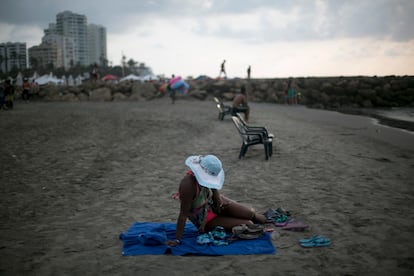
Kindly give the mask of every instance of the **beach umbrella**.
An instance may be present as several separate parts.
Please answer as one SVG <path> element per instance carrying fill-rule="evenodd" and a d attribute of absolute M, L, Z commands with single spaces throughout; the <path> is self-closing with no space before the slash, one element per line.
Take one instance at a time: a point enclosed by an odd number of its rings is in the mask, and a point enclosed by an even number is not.
<path fill-rule="evenodd" d="M 177 89 L 180 93 L 184 95 L 188 93 L 190 87 L 188 83 L 184 81 L 183 82 L 182 86 L 181 86 Z"/>
<path fill-rule="evenodd" d="M 168 81 L 167 91 L 168 89 L 176 91 L 184 95 L 185 94 L 187 93 L 190 87 L 189 84 L 182 79 L 182 77 L 178 76 L 174 78 Z"/>
<path fill-rule="evenodd" d="M 183 95 L 187 93 L 190 87 L 188 83 L 184 81 L 181 76 L 177 76 L 169 81 L 168 84 L 170 89 L 173 90 L 177 91 Z"/>
<path fill-rule="evenodd" d="M 107 75 L 102 78 L 103 81 L 116 80 L 118 79 L 118 77 L 114 75 L 110 74 Z"/>
<path fill-rule="evenodd" d="M 178 82 L 182 80 L 181 76 L 176 76 L 178 77 L 175 77 L 169 80 L 168 84 L 171 86 Z"/>

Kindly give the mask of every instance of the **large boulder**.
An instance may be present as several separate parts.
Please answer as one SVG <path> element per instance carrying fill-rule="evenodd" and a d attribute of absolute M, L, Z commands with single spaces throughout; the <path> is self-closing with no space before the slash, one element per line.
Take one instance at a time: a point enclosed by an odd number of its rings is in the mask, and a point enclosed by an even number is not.
<path fill-rule="evenodd" d="M 149 100 L 154 98 L 157 96 L 158 92 L 154 84 L 150 83 L 134 83 L 132 87 L 132 92 L 130 98 L 133 99 L 138 99 L 138 100 L 143 98 Z"/>
<path fill-rule="evenodd" d="M 92 101 L 111 101 L 112 99 L 111 91 L 109 88 L 105 87 L 101 88 L 100 88 L 93 90 L 92 89 L 89 93 L 89 100 Z"/>

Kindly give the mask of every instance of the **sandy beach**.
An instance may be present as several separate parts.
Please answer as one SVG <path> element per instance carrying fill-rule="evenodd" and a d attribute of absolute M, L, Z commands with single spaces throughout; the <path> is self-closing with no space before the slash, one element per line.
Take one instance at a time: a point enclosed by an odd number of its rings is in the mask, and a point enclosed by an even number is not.
<path fill-rule="evenodd" d="M 266 162 L 262 145 L 250 148 L 243 160 L 238 159 L 241 141 L 230 118 L 219 121 L 213 100 L 201 101 L 178 100 L 173 106 L 168 97 L 146 102 L 44 102 L 16 103 L 14 111 L 0 111 L 0 202 L 0 275 L 284 275 L 414 275 L 414 133 L 375 124 L 371 118 L 328 111 L 308 109 L 302 106 L 251 103 L 251 125 L 265 125 L 275 136 L 272 157 Z M 276 229 L 273 235 L 273 242 L 277 250 L 275 255 L 224 256 L 217 257 L 121 256 L 122 244 L 118 236 L 136 221 L 175 222 L 180 205 L 171 198 L 187 168 L 183 162 L 188 155 L 215 153 L 223 162 L 226 178 L 222 193 L 236 200 L 252 206 L 261 213 L 271 208 L 283 207 L 310 225 L 307 232 L 293 232 Z M 332 243 L 329 247 L 305 249 L 300 246 L 298 240 L 318 233 L 330 238 Z"/>

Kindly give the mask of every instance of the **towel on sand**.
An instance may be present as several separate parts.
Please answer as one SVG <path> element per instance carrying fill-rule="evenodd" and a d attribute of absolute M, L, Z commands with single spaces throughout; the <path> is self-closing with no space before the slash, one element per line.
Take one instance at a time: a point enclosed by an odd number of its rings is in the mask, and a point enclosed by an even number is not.
<path fill-rule="evenodd" d="M 224 255 L 238 255 L 261 254 L 274 254 L 276 251 L 271 241 L 269 233 L 266 233 L 257 239 L 249 240 L 237 240 L 225 246 L 215 245 L 198 245 L 196 240 L 199 233 L 192 223 L 186 223 L 180 245 L 173 247 L 168 246 L 163 243 L 167 240 L 175 240 L 176 223 L 139 222 L 135 222 L 125 233 L 120 234 L 119 238 L 123 241 L 122 256 L 141 255 L 160 255 L 170 253 L 173 255 L 207 255 L 211 256 Z"/>

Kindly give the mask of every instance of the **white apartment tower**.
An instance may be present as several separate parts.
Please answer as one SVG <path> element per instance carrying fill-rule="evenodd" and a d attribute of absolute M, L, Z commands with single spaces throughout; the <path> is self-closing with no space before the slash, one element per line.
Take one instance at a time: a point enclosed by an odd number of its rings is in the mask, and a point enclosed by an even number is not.
<path fill-rule="evenodd" d="M 103 65 L 104 60 L 107 60 L 107 51 L 106 44 L 107 46 L 106 35 L 106 31 L 105 27 L 99 25 L 93 24 L 88 24 L 88 35 L 89 64 L 94 64 Z"/>
<path fill-rule="evenodd" d="M 0 43 L 0 70 L 4 72 L 8 72 L 13 69 L 27 69 L 27 54 L 26 43 L 21 43 L 17 42 L 17 43 L 8 42 L 6 43 Z"/>
<path fill-rule="evenodd" d="M 68 37 L 58 34 L 56 24 L 50 22 L 49 28 L 44 30 L 44 35 L 42 39 L 42 44 L 56 45 L 61 51 L 60 60 L 56 61 L 56 64 L 65 68 L 69 68 L 75 64 L 78 59 L 76 55 L 75 48 L 76 48 L 73 37 Z"/>
<path fill-rule="evenodd" d="M 87 20 L 86 16 L 82 15 L 76 14 L 70 11 L 63 11 L 65 12 L 58 13 L 56 17 L 56 33 L 72 40 L 74 44 L 73 49 L 75 59 L 73 63 L 75 64 L 79 63 L 80 65 L 87 66 L 89 65 L 88 37 Z"/>

